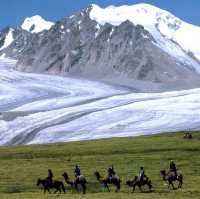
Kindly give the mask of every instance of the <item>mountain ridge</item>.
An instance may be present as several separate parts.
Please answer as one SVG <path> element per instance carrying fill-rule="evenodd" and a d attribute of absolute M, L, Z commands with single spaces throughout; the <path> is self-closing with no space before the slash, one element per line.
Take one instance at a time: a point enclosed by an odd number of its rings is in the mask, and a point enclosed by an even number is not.
<path fill-rule="evenodd" d="M 131 6 L 123 6 L 117 7 L 111 6 L 103 9 L 93 3 L 87 8 L 80 11 L 69 17 L 66 17 L 52 25 L 49 29 L 33 34 L 29 31 L 18 28 L 14 30 L 15 37 L 13 42 L 8 46 L 0 51 L 0 55 L 8 56 L 18 60 L 17 69 L 28 72 L 47 72 L 55 74 L 73 75 L 107 81 L 114 83 L 120 82 L 122 84 L 139 88 L 144 91 L 167 90 L 194 88 L 200 86 L 200 70 L 199 51 L 195 49 L 186 48 L 180 41 L 173 38 L 173 31 L 178 31 L 184 22 L 168 12 L 147 4 L 138 4 Z M 152 88 L 147 85 L 151 83 Z M 0 32 L 0 39 L 2 34 Z"/>

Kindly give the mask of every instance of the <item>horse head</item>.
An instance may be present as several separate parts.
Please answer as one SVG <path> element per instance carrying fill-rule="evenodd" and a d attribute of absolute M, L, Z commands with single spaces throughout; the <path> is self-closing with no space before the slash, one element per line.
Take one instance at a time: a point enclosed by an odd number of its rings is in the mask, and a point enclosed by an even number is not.
<path fill-rule="evenodd" d="M 132 184 L 132 182 L 133 181 L 130 180 L 126 181 L 126 185 L 130 186 L 131 188 Z"/>
<path fill-rule="evenodd" d="M 97 171 L 95 172 L 94 173 L 94 174 L 96 177 L 98 181 L 101 177 L 99 172 Z"/>
<path fill-rule="evenodd" d="M 166 175 L 167 177 L 166 170 L 161 170 L 160 172 L 163 177 L 163 180 L 166 180 Z"/>
<path fill-rule="evenodd" d="M 68 174 L 69 173 L 65 172 L 61 175 L 63 176 L 65 180 L 68 180 L 69 178 Z"/>
<path fill-rule="evenodd" d="M 166 170 L 162 170 L 160 171 L 161 175 L 166 176 Z"/>
<path fill-rule="evenodd" d="M 37 181 L 36 186 L 39 186 L 41 184 L 41 180 L 40 177 Z"/>

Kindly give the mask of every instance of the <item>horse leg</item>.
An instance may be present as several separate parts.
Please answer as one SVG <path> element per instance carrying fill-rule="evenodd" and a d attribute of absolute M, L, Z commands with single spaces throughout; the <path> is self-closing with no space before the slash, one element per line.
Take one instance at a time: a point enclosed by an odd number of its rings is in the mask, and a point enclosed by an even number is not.
<path fill-rule="evenodd" d="M 55 195 L 59 190 L 60 195 L 61 194 L 61 190 L 59 185 L 55 187 L 56 189 L 54 192 Z"/>
<path fill-rule="evenodd" d="M 168 188 L 170 188 L 170 184 L 172 186 L 173 190 L 175 189 L 174 185 L 172 181 L 169 181 L 169 185 Z"/>
<path fill-rule="evenodd" d="M 55 189 L 54 193 L 55 195 L 58 191 L 58 188 L 56 188 L 56 191 Z"/>
<path fill-rule="evenodd" d="M 182 186 L 182 181 L 180 179 L 179 182 L 178 188 L 181 188 Z"/>
<path fill-rule="evenodd" d="M 82 185 L 82 188 L 83 194 L 86 194 L 86 187 L 85 183 L 80 184 Z"/>
<path fill-rule="evenodd" d="M 110 191 L 110 189 L 107 183 L 103 185 L 105 186 L 104 187 L 108 188 L 107 189 L 109 193 Z"/>
<path fill-rule="evenodd" d="M 61 189 L 62 189 L 64 193 L 66 193 L 65 188 L 63 183 L 61 183 Z"/>
<path fill-rule="evenodd" d="M 74 183 L 75 190 L 78 192 L 78 184 L 76 183 Z"/>
<path fill-rule="evenodd" d="M 147 185 L 148 185 L 149 189 L 150 191 L 152 187 L 152 186 L 149 182 Z"/>
<path fill-rule="evenodd" d="M 116 191 L 114 192 L 118 192 L 120 189 L 120 184 L 117 183 L 116 186 Z"/>
<path fill-rule="evenodd" d="M 135 189 L 135 185 L 133 185 L 132 193 L 134 193 Z"/>
<path fill-rule="evenodd" d="M 168 180 L 168 189 L 170 189 L 171 181 Z"/>
<path fill-rule="evenodd" d="M 61 188 L 59 186 L 58 190 L 61 195 Z"/>
<path fill-rule="evenodd" d="M 120 184 L 120 180 L 118 183 L 118 190 L 119 192 L 121 187 Z"/>

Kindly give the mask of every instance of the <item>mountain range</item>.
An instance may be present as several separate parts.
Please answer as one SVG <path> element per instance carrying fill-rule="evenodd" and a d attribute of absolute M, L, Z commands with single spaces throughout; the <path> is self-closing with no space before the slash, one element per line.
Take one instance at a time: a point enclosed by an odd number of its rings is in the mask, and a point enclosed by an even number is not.
<path fill-rule="evenodd" d="M 130 6 L 119 6 L 121 7 L 110 6 L 106 8 L 102 8 L 97 5 L 93 4 L 87 8 L 80 11 L 55 23 L 45 20 L 39 16 L 35 16 L 25 19 L 22 25 L 15 28 L 8 27 L 0 31 L 0 57 L 9 57 L 17 60 L 16 69 L 20 71 L 39 73 L 45 73 L 56 74 L 73 77 L 83 77 L 87 79 L 103 81 L 118 85 L 126 86 L 136 90 L 148 92 L 186 89 L 195 88 L 200 86 L 200 49 L 198 45 L 200 38 L 200 27 L 189 24 L 185 22 L 168 12 L 151 5 L 145 4 L 138 4 Z"/>

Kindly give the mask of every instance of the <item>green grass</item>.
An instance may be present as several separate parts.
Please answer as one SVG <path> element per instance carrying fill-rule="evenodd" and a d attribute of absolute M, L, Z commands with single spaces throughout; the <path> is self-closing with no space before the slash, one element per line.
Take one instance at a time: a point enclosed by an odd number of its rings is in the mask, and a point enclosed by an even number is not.
<path fill-rule="evenodd" d="M 64 198 L 76 199 L 80 198 L 91 199 L 130 199 L 134 198 L 139 199 L 152 199 L 156 198 L 161 199 L 186 199 L 191 198 L 200 199 L 200 134 L 195 132 L 193 140 L 183 140 L 183 133 L 173 133 L 153 136 L 145 136 L 134 138 L 121 138 L 93 141 L 76 142 L 61 144 L 24 146 L 14 147 L 6 147 L 0 148 L 0 199 L 8 198 L 11 199 L 25 199 L 32 198 L 36 199 L 57 198 L 63 199 Z M 47 171 L 50 167 L 54 173 L 55 179 L 62 180 L 61 174 L 65 171 L 73 175 L 73 169 L 75 164 L 79 164 L 88 181 L 88 192 L 86 196 L 76 193 L 70 191 L 66 194 L 59 195 L 47 194 L 44 196 L 41 190 L 36 187 L 36 181 L 39 177 L 43 178 L 47 175 Z M 114 193 L 114 188 L 111 185 L 112 193 L 108 193 L 103 191 L 92 174 L 97 170 L 106 175 L 106 168 L 111 164 L 115 165 L 115 169 L 122 180 L 122 189 L 120 193 Z M 161 178 L 159 170 L 168 168 L 170 159 L 174 159 L 184 176 L 184 184 L 182 189 L 176 190 L 169 190 Z M 137 188 L 135 193 L 131 193 L 131 189 L 125 185 L 126 180 L 134 177 L 138 172 L 140 166 L 144 166 L 146 173 L 151 179 L 155 190 L 151 193 L 141 193 Z"/>

